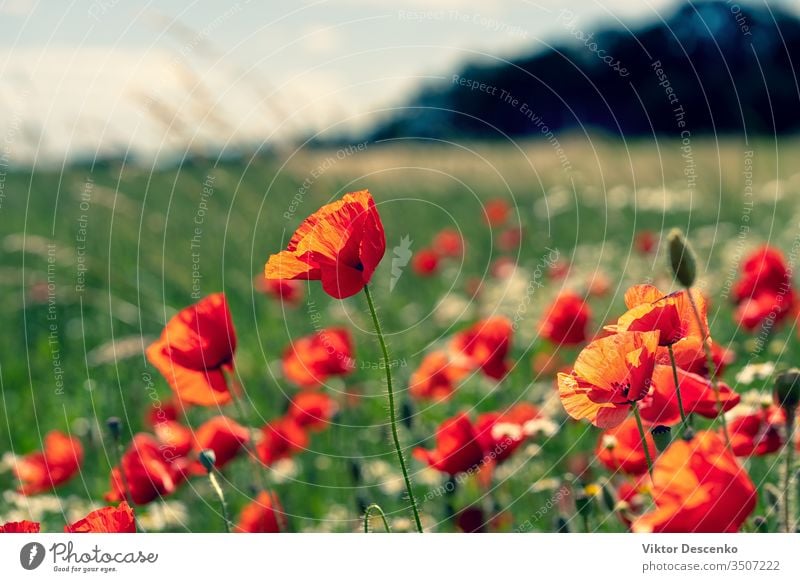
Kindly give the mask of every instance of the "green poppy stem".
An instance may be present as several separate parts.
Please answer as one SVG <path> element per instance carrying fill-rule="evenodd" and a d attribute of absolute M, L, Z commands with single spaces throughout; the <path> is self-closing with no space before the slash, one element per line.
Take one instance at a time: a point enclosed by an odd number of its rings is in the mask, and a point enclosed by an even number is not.
<path fill-rule="evenodd" d="M 637 424 L 646 460 L 649 474 L 652 481 L 653 475 L 653 463 L 646 440 L 646 436 L 639 410 L 637 402 L 633 401 L 631 404 Z"/>
<path fill-rule="evenodd" d="M 787 412 L 786 429 L 786 440 L 784 446 L 784 463 L 783 488 L 781 498 L 781 528 L 784 533 L 794 533 L 794 528 L 793 518 L 794 514 L 794 501 L 796 489 L 795 478 L 794 456 L 795 442 L 795 423 L 794 414 Z"/>
<path fill-rule="evenodd" d="M 217 478 L 213 471 L 209 471 L 208 476 L 211 484 L 219 500 L 226 530 L 227 533 L 231 533 L 231 525 L 226 500 L 224 494 Z"/>
<path fill-rule="evenodd" d="M 373 510 L 377 512 L 381 518 L 384 526 L 387 533 L 391 533 L 391 529 L 388 522 L 384 512 L 380 506 L 374 503 L 372 503 L 366 508 L 364 518 L 364 533 L 370 533 L 369 524 L 370 517 Z"/>
<path fill-rule="evenodd" d="M 401 446 L 397 427 L 396 410 L 393 391 L 391 368 L 387 346 L 383 334 L 369 287 L 365 284 L 364 291 L 382 352 L 384 363 L 387 385 L 387 389 L 391 429 L 394 445 L 403 475 L 407 492 L 411 505 L 417 530 L 420 533 L 424 532 L 422 526 L 416 502 Z"/>
<path fill-rule="evenodd" d="M 709 376 L 709 380 L 715 392 L 716 407 L 719 418 L 720 416 L 726 446 L 730 449 L 730 439 L 725 416 L 720 398 L 720 393 L 716 375 L 716 369 L 710 347 L 707 341 L 711 334 L 706 332 L 698 307 L 689 286 L 686 289 L 690 304 L 698 326 L 703 334 L 703 339 L 702 343 L 706 359 Z"/>
<path fill-rule="evenodd" d="M 688 419 L 685 411 L 681 394 L 676 362 L 673 347 L 671 344 L 667 346 L 671 364 L 675 389 L 679 410 L 682 422 L 681 429 L 681 433 L 682 435 L 689 425 Z"/>

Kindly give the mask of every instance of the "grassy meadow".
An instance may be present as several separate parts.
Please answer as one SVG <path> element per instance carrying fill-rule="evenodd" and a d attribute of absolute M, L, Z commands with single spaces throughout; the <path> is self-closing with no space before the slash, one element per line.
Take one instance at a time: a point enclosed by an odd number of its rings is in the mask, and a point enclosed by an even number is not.
<path fill-rule="evenodd" d="M 49 532 L 103 504 L 116 451 L 104 425 L 108 416 L 122 417 L 126 443 L 131 434 L 147 430 L 147 409 L 170 398 L 170 388 L 143 355 L 170 317 L 205 294 L 225 291 L 238 335 L 235 379 L 244 391 L 248 426 L 258 427 L 283 413 L 295 388 L 282 378 L 281 356 L 291 339 L 331 326 L 348 326 L 355 340 L 356 370 L 324 388 L 339 402 L 339 412 L 329 429 L 312 435 L 308 449 L 266 471 L 286 512 L 290 531 L 359 531 L 365 506 L 375 501 L 385 509 L 395 531 L 412 528 L 389 435 L 378 346 L 362 293 L 340 302 L 330 299 L 315 282 L 306 286 L 304 302 L 292 308 L 264 295 L 253 285 L 269 255 L 280 250 L 305 216 L 346 192 L 368 188 L 374 196 L 386 230 L 387 253 L 371 284 L 393 357 L 403 419 L 401 430 L 426 528 L 436 531 L 455 531 L 454 513 L 479 506 L 493 531 L 581 530 L 573 499 L 580 486 L 620 481 L 593 460 L 599 429 L 567 419 L 554 388 L 555 371 L 573 362 L 577 349 L 554 349 L 536 333 L 541 314 L 561 289 L 593 290 L 591 331 L 596 331 L 623 312 L 622 294 L 630 285 L 648 281 L 667 289 L 672 283 L 662 244 L 646 255 L 633 244 L 641 231 L 653 231 L 657 238 L 675 226 L 685 229 L 700 259 L 701 287 L 711 300 L 709 319 L 714 338 L 737 354 L 723 379 L 740 393 L 771 390 L 762 380 L 736 376 L 749 363 L 797 364 L 800 359 L 796 331 L 789 322 L 761 338 L 737 329 L 727 294 L 744 252 L 766 241 L 784 251 L 791 263 L 800 232 L 800 143 L 795 139 L 750 142 L 729 138 L 693 138 L 688 145 L 672 140 L 618 142 L 605 137 L 572 135 L 557 142 L 488 143 L 390 142 L 340 148 L 283 150 L 240 161 L 193 161 L 182 166 L 153 169 L 110 163 L 31 171 L 6 169 L 0 188 L 0 319 L 4 331 L 0 336 L 0 520 L 35 519 Z M 534 402 L 548 412 L 556 428 L 552 436 L 533 439 L 496 471 L 491 484 L 474 477 L 448 488 L 442 476 L 409 457 L 413 446 L 431 447 L 435 426 L 456 412 L 502 410 L 520 401 Z M 513 370 L 500 384 L 473 375 L 448 403 L 432 404 L 411 401 L 406 392 L 409 377 L 426 353 L 481 317 L 502 312 L 514 321 Z M 25 498 L 16 492 L 13 458 L 42 448 L 42 436 L 53 428 L 79 436 L 87 452 L 80 475 L 53 493 Z M 221 531 L 218 507 L 206 479 L 192 478 L 167 500 L 136 509 L 142 525 L 152 531 Z M 392 274 L 393 251 L 408 236 L 412 252 L 427 247 L 444 226 L 459 229 L 468 246 L 463 260 L 443 262 L 435 276 L 421 277 L 399 260 Z M 524 229 L 519 249 L 504 247 L 484 220 L 484 203 L 499 197 L 513 207 L 508 226 Z M 769 489 L 778 479 L 774 455 L 746 461 L 761 496 L 754 515 L 766 516 L 775 530 Z M 253 494 L 250 467 L 241 457 L 221 473 L 233 515 Z M 626 530 L 601 494 L 592 500 L 592 530 L 613 532 Z M 192 427 L 220 411 L 196 407 L 186 413 Z M 549 277 L 547 261 L 555 255 L 567 271 L 563 278 Z M 511 258 L 518 268 L 498 276 L 498 258 Z M 235 406 L 222 411 L 241 420 Z"/>

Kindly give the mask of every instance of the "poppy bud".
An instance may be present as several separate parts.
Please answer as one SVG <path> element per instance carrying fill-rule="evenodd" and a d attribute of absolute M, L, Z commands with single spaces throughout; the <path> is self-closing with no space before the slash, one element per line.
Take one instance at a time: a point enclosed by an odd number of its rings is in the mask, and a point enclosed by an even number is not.
<path fill-rule="evenodd" d="M 410 403 L 407 399 L 403 399 L 401 403 L 400 411 L 401 421 L 408 431 L 412 430 L 413 426 L 413 421 L 414 411 Z"/>
<path fill-rule="evenodd" d="M 199 462 L 203 465 L 207 472 L 211 473 L 214 467 L 216 460 L 216 456 L 215 452 L 211 449 L 205 449 L 199 452 L 198 457 Z"/>
<path fill-rule="evenodd" d="M 793 414 L 800 403 L 800 369 L 796 368 L 792 368 L 778 375 L 775 382 L 774 393 L 777 401 L 787 414 Z"/>
<path fill-rule="evenodd" d="M 119 417 L 109 417 L 106 422 L 107 426 L 112 437 L 115 441 L 119 441 L 121 436 L 121 431 L 122 423 Z"/>
<path fill-rule="evenodd" d="M 671 430 L 669 426 L 659 425 L 651 429 L 651 434 L 653 438 L 656 448 L 659 452 L 663 452 L 668 447 L 671 442 Z"/>
<path fill-rule="evenodd" d="M 687 426 L 684 431 L 682 436 L 683 440 L 688 442 L 692 440 L 695 436 L 695 432 L 693 428 Z"/>
<path fill-rule="evenodd" d="M 688 288 L 693 285 L 696 277 L 696 258 L 694 252 L 684 234 L 681 230 L 676 228 L 670 232 L 667 239 L 669 260 L 675 277 L 684 287 Z"/>

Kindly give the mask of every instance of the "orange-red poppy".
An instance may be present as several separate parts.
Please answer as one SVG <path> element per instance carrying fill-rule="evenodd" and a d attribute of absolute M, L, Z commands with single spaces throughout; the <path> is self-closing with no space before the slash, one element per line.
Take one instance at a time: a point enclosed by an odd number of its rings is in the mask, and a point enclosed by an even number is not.
<path fill-rule="evenodd" d="M 497 199 L 488 200 L 484 208 L 484 216 L 487 223 L 490 227 L 495 227 L 503 225 L 508 219 L 511 210 L 508 204 L 505 200 L 497 198 Z"/>
<path fill-rule="evenodd" d="M 292 418 L 284 417 L 268 423 L 262 429 L 261 439 L 256 446 L 258 457 L 265 465 L 269 466 L 279 460 L 288 458 L 307 447 L 309 442 L 308 434 Z"/>
<path fill-rule="evenodd" d="M 434 351 L 425 356 L 419 367 L 414 371 L 410 378 L 409 389 L 410 394 L 413 398 L 438 401 L 448 399 L 456 390 L 458 382 L 468 373 L 467 369 L 453 362 L 445 351 Z"/>
<path fill-rule="evenodd" d="M 321 280 L 324 291 L 336 299 L 349 297 L 362 290 L 369 282 L 385 251 L 385 233 L 373 199 L 368 189 L 347 194 L 341 200 L 325 205 L 305 220 L 291 238 L 286 250 L 270 256 L 265 268 L 266 279 L 288 279 Z"/>
<path fill-rule="evenodd" d="M 64 526 L 65 533 L 136 533 L 136 527 L 133 509 L 124 501 L 116 507 L 105 507 L 92 512 L 85 517 L 72 524 Z"/>
<path fill-rule="evenodd" d="M 167 421 L 158 423 L 154 427 L 154 433 L 160 444 L 164 459 L 170 461 L 188 456 L 193 447 L 194 436 L 191 429 L 176 421 Z"/>
<path fill-rule="evenodd" d="M 18 522 L 8 522 L 4 524 L 0 524 L 0 534 L 5 533 L 40 533 L 40 523 L 26 520 L 23 520 Z"/>
<path fill-rule="evenodd" d="M 692 440 L 675 439 L 655 462 L 652 484 L 652 492 L 656 509 L 637 518 L 632 525 L 633 532 L 674 533 L 694 532 L 709 533 L 721 533 L 736 532 L 756 506 L 757 494 L 751 479 L 718 435 L 710 431 L 699 431 Z"/>
<path fill-rule="evenodd" d="M 234 529 L 235 533 L 279 533 L 284 527 L 283 510 L 275 494 L 262 491 L 257 497 L 242 510 L 239 520 Z"/>
<path fill-rule="evenodd" d="M 433 241 L 432 246 L 434 251 L 439 255 L 443 257 L 459 258 L 463 255 L 465 246 L 464 240 L 458 231 L 452 228 L 445 228 L 438 232 Z"/>
<path fill-rule="evenodd" d="M 652 285 L 637 285 L 628 289 L 625 294 L 625 301 L 628 311 L 619 318 L 614 329 L 618 331 L 660 331 L 660 346 L 673 346 L 682 340 L 690 338 L 700 343 L 708 336 L 706 317 L 707 308 L 705 300 L 699 292 L 693 291 L 693 296 L 703 327 L 698 323 L 687 290 L 665 295 Z"/>
<path fill-rule="evenodd" d="M 293 306 L 297 305 L 302 302 L 304 295 L 304 288 L 303 283 L 299 280 L 273 279 L 266 279 L 263 274 L 256 277 L 256 288 L 269 297 L 286 304 Z"/>
<path fill-rule="evenodd" d="M 157 368 L 183 402 L 206 406 L 226 404 L 232 399 L 225 373 L 233 370 L 233 357 L 236 346 L 236 335 L 224 293 L 217 293 L 208 296 L 197 303 L 184 309 L 169 321 L 158 340 L 149 346 L 147 353 L 148 360 Z"/>
<path fill-rule="evenodd" d="M 155 401 L 148 409 L 145 417 L 145 421 L 148 426 L 153 427 L 158 424 L 163 422 L 176 421 L 182 408 L 187 408 L 187 405 L 181 403 L 175 398 L 171 398 L 164 401 Z"/>
<path fill-rule="evenodd" d="M 478 440 L 484 452 L 485 458 L 498 464 L 506 460 L 514 453 L 530 434 L 528 423 L 540 417 L 540 411 L 533 405 L 526 403 L 521 403 L 514 406 L 505 412 L 490 412 L 478 416 L 475 425 Z"/>
<path fill-rule="evenodd" d="M 198 453 L 204 450 L 213 450 L 215 454 L 214 466 L 220 470 L 240 453 L 250 438 L 249 430 L 230 418 L 223 415 L 219 415 L 212 418 L 201 425 L 194 433 L 194 451 Z M 192 465 L 192 473 L 205 475 L 206 471 L 199 461 Z"/>
<path fill-rule="evenodd" d="M 78 439 L 55 430 L 48 432 L 44 439 L 44 450 L 26 455 L 17 461 L 14 467 L 14 472 L 21 484 L 19 489 L 23 494 L 31 495 L 52 489 L 68 481 L 79 471 L 83 458 L 83 447 Z"/>
<path fill-rule="evenodd" d="M 466 413 L 462 413 L 443 422 L 438 428 L 435 435 L 436 449 L 428 450 L 420 447 L 414 449 L 413 454 L 414 458 L 429 465 L 435 469 L 451 475 L 469 471 L 480 466 L 484 460 L 484 452 L 475 429 Z"/>
<path fill-rule="evenodd" d="M 290 346 L 285 350 L 282 361 L 284 374 L 287 380 L 302 388 L 315 388 L 325 383 L 329 377 L 346 375 L 353 371 L 355 364 L 353 357 L 353 345 L 349 331 L 344 328 L 327 328 L 310 335 L 294 340 Z"/>
<path fill-rule="evenodd" d="M 783 445 L 784 440 L 781 434 L 780 428 L 785 422 L 785 414 L 782 409 L 775 405 L 771 405 L 749 413 L 735 415 L 728 423 L 728 431 L 730 438 L 731 449 L 736 457 L 761 456 L 773 453 L 779 450 Z"/>
<path fill-rule="evenodd" d="M 495 316 L 480 321 L 466 330 L 456 334 L 451 341 L 450 346 L 455 361 L 458 365 L 473 368 L 478 368 L 489 377 L 498 380 L 503 378 L 509 370 L 509 364 L 506 359 L 511 343 L 513 330 L 510 320 L 501 316 Z"/>
<path fill-rule="evenodd" d="M 650 254 L 656 247 L 658 241 L 656 234 L 649 230 L 643 230 L 636 233 L 634 240 L 634 246 L 639 253 L 644 254 Z"/>
<path fill-rule="evenodd" d="M 294 420 L 299 427 L 311 430 L 320 430 L 326 427 L 338 410 L 337 404 L 331 397 L 324 393 L 320 392 L 302 392 L 293 397 L 288 409 L 287 415 L 290 419 Z"/>
<path fill-rule="evenodd" d="M 732 290 L 732 297 L 737 306 L 735 316 L 738 323 L 751 332 L 768 320 L 771 326 L 781 321 L 796 309 L 790 269 L 782 252 L 766 244 L 751 253 L 743 262 L 740 277 L 735 283 Z"/>
<path fill-rule="evenodd" d="M 595 451 L 597 457 L 605 467 L 614 472 L 620 471 L 632 475 L 641 475 L 646 473 L 648 469 L 645 453 L 636 421 L 633 417 L 629 417 L 618 426 L 608 429 L 600 435 Z M 651 458 L 655 458 L 657 452 L 651 435 L 646 431 L 647 447 Z"/>
<path fill-rule="evenodd" d="M 740 396 L 724 383 L 717 380 L 717 386 L 719 393 L 719 407 L 713 385 L 707 378 L 677 368 L 678 382 L 685 412 L 698 414 L 707 418 L 716 418 L 720 410 L 727 411 L 739 404 Z M 672 367 L 660 364 L 655 366 L 652 381 L 652 390 L 641 402 L 641 414 L 643 419 L 654 424 L 674 425 L 680 421 L 680 409 L 677 398 Z"/>
<path fill-rule="evenodd" d="M 587 338 L 587 327 L 591 318 L 591 311 L 584 299 L 572 292 L 566 291 L 559 295 L 545 313 L 539 326 L 540 335 L 555 344 L 572 346 L 583 343 Z"/>
<path fill-rule="evenodd" d="M 558 373 L 558 384 L 561 401 L 568 414 L 575 419 L 587 419 L 599 428 L 611 428 L 620 424 L 628 414 L 632 403 L 640 400 L 648 394 L 651 384 L 660 332 L 623 332 L 595 340 L 582 350 L 578 356 L 571 374 Z"/>
<path fill-rule="evenodd" d="M 424 248 L 416 252 L 412 259 L 411 265 L 414 272 L 420 276 L 429 276 L 433 275 L 437 272 L 439 265 L 439 257 L 437 253 L 431 249 Z"/>
<path fill-rule="evenodd" d="M 111 489 L 105 496 L 106 501 L 119 502 L 128 498 L 138 505 L 145 504 L 174 492 L 186 475 L 186 466 L 185 459 L 173 459 L 168 457 L 159 442 L 149 434 L 140 433 L 135 435 L 131 444 L 122 456 L 121 467 L 113 467 L 111 475 Z"/>

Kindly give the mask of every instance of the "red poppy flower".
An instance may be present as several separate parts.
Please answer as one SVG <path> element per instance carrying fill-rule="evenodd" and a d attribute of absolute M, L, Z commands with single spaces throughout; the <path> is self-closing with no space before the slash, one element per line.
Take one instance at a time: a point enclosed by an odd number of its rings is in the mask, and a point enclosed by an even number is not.
<path fill-rule="evenodd" d="M 706 316 L 707 309 L 705 301 L 701 294 L 695 291 L 693 295 L 703 327 L 698 324 L 688 293 L 684 290 L 666 296 L 653 285 L 635 285 L 625 292 L 625 301 L 628 311 L 619 318 L 617 325 L 613 326 L 615 331 L 660 331 L 660 346 L 671 346 L 688 338 L 692 338 L 699 342 L 703 341 L 708 335 Z"/>
<path fill-rule="evenodd" d="M 349 374 L 354 367 L 352 339 L 349 332 L 343 328 L 326 328 L 314 334 L 297 339 L 285 350 L 283 357 L 283 369 L 285 377 L 290 381 L 302 388 L 315 388 L 325 383 L 329 377 Z"/>
<path fill-rule="evenodd" d="M 192 451 L 194 437 L 191 429 L 175 421 L 166 421 L 155 425 L 154 430 L 156 437 L 161 445 L 162 455 L 168 462 L 179 458 L 186 457 Z"/>
<path fill-rule="evenodd" d="M 475 432 L 486 457 L 498 464 L 508 459 L 519 447 L 525 440 L 528 435 L 525 424 L 539 417 L 539 411 L 532 405 L 521 403 L 504 413 L 496 412 L 485 413 L 479 416 L 475 424 Z"/>
<path fill-rule="evenodd" d="M 70 525 L 64 527 L 65 533 L 136 533 L 136 528 L 133 510 L 124 500 L 118 507 L 105 507 L 90 513 L 82 519 Z"/>
<path fill-rule="evenodd" d="M 657 332 L 623 332 L 593 341 L 577 357 L 572 374 L 558 373 L 559 394 L 563 405 L 569 415 L 576 419 L 587 419 L 599 428 L 611 428 L 620 424 L 627 416 L 631 404 L 645 397 L 650 390 L 659 336 Z"/>
<path fill-rule="evenodd" d="M 0 533 L 40 533 L 40 523 L 24 520 L 17 522 L 8 522 L 4 524 L 0 524 Z"/>
<path fill-rule="evenodd" d="M 752 331 L 768 320 L 777 323 L 794 311 L 794 293 L 791 280 L 791 272 L 782 253 L 777 249 L 764 245 L 749 255 L 744 261 L 740 277 L 733 286 L 732 297 L 737 306 L 735 318 L 743 327 Z"/>
<path fill-rule="evenodd" d="M 633 417 L 629 417 L 618 426 L 607 430 L 601 434 L 596 447 L 596 454 L 601 463 L 612 472 L 620 471 L 633 475 L 641 475 L 647 472 L 648 468 L 644 450 L 636 421 Z M 646 442 L 651 458 L 655 458 L 657 453 L 652 436 L 646 431 Z"/>
<path fill-rule="evenodd" d="M 340 201 L 325 205 L 303 222 L 291 238 L 286 250 L 271 256 L 266 264 L 265 273 L 267 279 L 288 279 L 321 280 L 324 291 L 338 300 L 357 294 L 368 283 L 385 252 L 385 233 L 373 199 L 368 190 L 346 194 Z"/>
<path fill-rule="evenodd" d="M 174 398 L 163 401 L 155 401 L 149 408 L 146 415 L 145 421 L 149 427 L 154 427 L 158 424 L 165 422 L 174 421 L 178 419 L 181 408 L 181 402 Z"/>
<path fill-rule="evenodd" d="M 486 202 L 484 209 L 484 216 L 487 223 L 490 227 L 495 227 L 500 226 L 506 222 L 510 213 L 510 206 L 502 199 L 493 199 Z"/>
<path fill-rule="evenodd" d="M 729 421 L 728 429 L 732 451 L 738 457 L 761 456 L 777 452 L 783 445 L 783 438 L 779 429 L 785 422 L 785 416 L 782 409 L 774 405 L 770 406 L 747 414 L 738 415 Z"/>
<path fill-rule="evenodd" d="M 494 316 L 480 321 L 468 329 L 455 335 L 451 341 L 450 346 L 457 364 L 479 369 L 489 377 L 498 380 L 503 378 L 509 370 L 509 363 L 505 360 L 511 344 L 512 332 L 512 324 L 507 318 L 500 316 Z"/>
<path fill-rule="evenodd" d="M 439 257 L 436 252 L 430 249 L 423 249 L 414 254 L 412 261 L 412 268 L 417 275 L 422 276 L 429 276 L 434 274 L 437 272 L 439 264 Z"/>
<path fill-rule="evenodd" d="M 503 251 L 513 251 L 519 248 L 522 242 L 524 235 L 524 229 L 520 227 L 506 229 L 501 232 L 497 240 L 498 248 Z"/>
<path fill-rule="evenodd" d="M 746 471 L 742 468 L 717 434 L 710 431 L 701 431 L 689 442 L 676 438 L 655 462 L 652 491 L 656 509 L 636 519 L 632 526 L 633 532 L 674 533 L 698 532 L 703 533 L 721 533 L 736 532 L 756 506 L 757 496 L 756 490 Z"/>
<path fill-rule="evenodd" d="M 436 448 L 430 451 L 423 448 L 416 448 L 413 452 L 413 457 L 442 472 L 454 475 L 477 468 L 484 461 L 484 451 L 479 441 L 475 430 L 466 413 L 462 413 L 443 422 L 436 431 Z"/>
<path fill-rule="evenodd" d="M 194 451 L 198 452 L 209 449 L 215 452 L 215 467 L 220 469 L 236 457 L 249 440 L 250 436 L 249 430 L 226 416 L 221 415 L 212 418 L 201 425 L 194 434 Z M 205 475 L 206 471 L 199 461 L 192 465 L 192 473 Z"/>
<path fill-rule="evenodd" d="M 444 228 L 433 238 L 433 250 L 439 255 L 443 257 L 459 258 L 463 255 L 465 245 L 463 239 L 457 230 L 450 228 Z"/>
<path fill-rule="evenodd" d="M 642 400 L 640 411 L 643 419 L 654 424 L 674 425 L 680 421 L 680 413 L 671 366 L 656 365 L 652 377 L 652 391 Z M 678 368 L 678 381 L 685 412 L 698 414 L 707 418 L 715 418 L 719 411 L 716 395 L 713 387 L 709 380 L 696 374 L 690 373 Z M 740 402 L 740 396 L 724 383 L 718 381 L 719 399 L 723 411 L 730 410 Z"/>
<path fill-rule="evenodd" d="M 261 491 L 256 498 L 243 509 L 239 520 L 234 529 L 235 533 L 281 533 L 283 522 L 283 510 L 277 498 L 273 492 L 272 494 Z"/>
<path fill-rule="evenodd" d="M 233 356 L 236 346 L 236 335 L 224 293 L 216 293 L 183 310 L 170 320 L 164 329 L 160 338 L 147 349 L 147 358 L 160 372 L 183 402 L 200 405 L 223 405 L 230 401 L 231 397 L 225 372 L 233 370 Z"/>
<path fill-rule="evenodd" d="M 656 235 L 651 231 L 647 230 L 643 230 L 636 233 L 634 240 L 634 245 L 637 251 L 642 254 L 650 254 L 656 247 L 658 241 Z"/>
<path fill-rule="evenodd" d="M 297 305 L 302 302 L 304 295 L 304 290 L 303 283 L 298 280 L 274 279 L 266 279 L 263 275 L 259 275 L 256 279 L 257 289 L 268 296 L 292 306 Z"/>
<path fill-rule="evenodd" d="M 500 279 L 506 279 L 511 277 L 516 270 L 517 266 L 516 262 L 513 258 L 502 256 L 493 261 L 490 267 L 490 272 L 493 277 Z"/>
<path fill-rule="evenodd" d="M 540 334 L 546 339 L 558 345 L 578 345 L 587 340 L 587 329 L 591 316 L 591 310 L 583 299 L 574 293 L 570 292 L 563 292 L 556 299 L 544 315 L 539 327 Z"/>
<path fill-rule="evenodd" d="M 456 389 L 458 383 L 468 373 L 467 369 L 452 362 L 446 352 L 440 351 L 435 351 L 425 356 L 417 370 L 411 375 L 409 387 L 410 394 L 413 398 L 438 401 L 448 399 Z"/>
<path fill-rule="evenodd" d="M 337 404 L 331 397 L 326 394 L 319 392 L 305 392 L 295 395 L 290 404 L 288 409 L 287 416 L 296 422 L 299 427 L 311 430 L 320 430 L 326 427 L 337 411 Z"/>
<path fill-rule="evenodd" d="M 124 481 L 119 466 L 112 469 L 111 478 L 111 490 L 104 496 L 108 502 L 117 502 L 126 500 L 125 489 L 126 483 L 130 498 L 137 505 L 145 504 L 163 496 L 173 493 L 185 477 L 186 468 L 184 463 L 168 458 L 161 446 L 151 435 L 140 433 L 135 435 L 131 444 L 122 457 L 121 466 L 125 477 Z"/>
<path fill-rule="evenodd" d="M 266 424 L 262 429 L 262 439 L 256 444 L 257 453 L 262 463 L 268 466 L 279 460 L 290 457 L 308 446 L 309 439 L 307 434 L 292 418 L 284 417 Z"/>
<path fill-rule="evenodd" d="M 83 448 L 79 440 L 69 436 L 59 431 L 51 431 L 44 437 L 44 451 L 29 454 L 18 460 L 14 467 L 15 474 L 21 483 L 19 491 L 27 495 L 31 495 L 52 489 L 68 481 L 79 471 L 83 458 Z"/>
<path fill-rule="evenodd" d="M 693 335 L 673 345 L 673 349 L 677 367 L 690 372 L 705 376 L 709 375 L 707 356 L 702 342 Z M 727 350 L 709 338 L 705 341 L 710 348 L 715 370 L 717 375 L 721 374 L 727 365 L 733 362 L 735 355 L 732 351 Z M 671 365 L 667 348 L 660 348 L 658 358 L 659 364 Z"/>
<path fill-rule="evenodd" d="M 484 533 L 486 530 L 486 521 L 482 509 L 477 506 L 471 506 L 459 511 L 455 519 L 456 526 L 461 532 L 468 533 Z"/>

